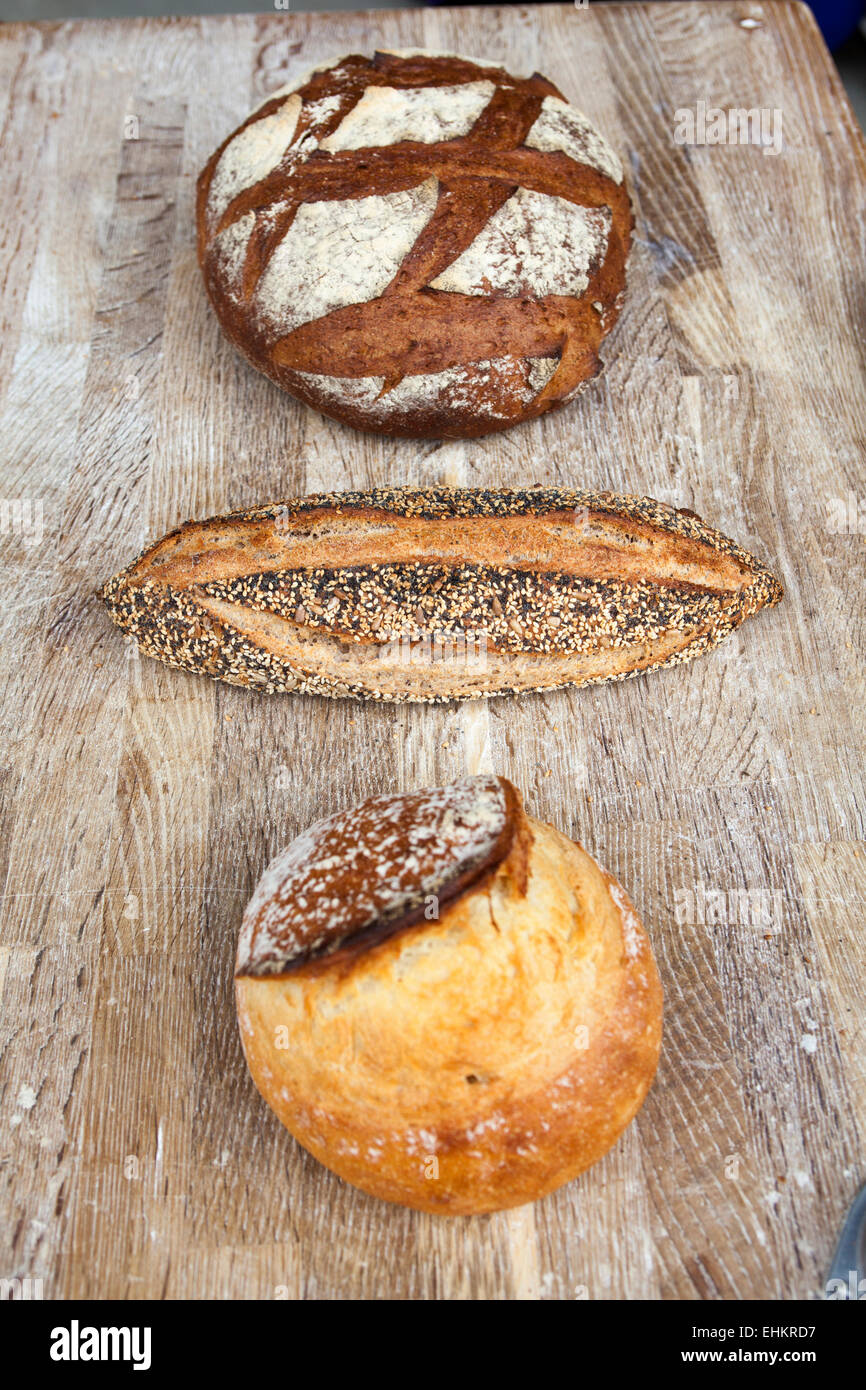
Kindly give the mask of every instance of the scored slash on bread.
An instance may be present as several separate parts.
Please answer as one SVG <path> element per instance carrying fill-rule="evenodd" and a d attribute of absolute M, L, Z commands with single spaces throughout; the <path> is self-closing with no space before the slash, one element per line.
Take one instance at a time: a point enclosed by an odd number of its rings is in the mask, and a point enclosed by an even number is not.
<path fill-rule="evenodd" d="M 437 918 L 444 905 L 477 886 L 508 858 L 510 874 L 525 892 L 529 835 L 515 788 L 505 778 L 478 775 L 446 788 L 372 797 L 349 813 L 338 813 L 314 824 L 287 847 L 266 869 L 245 912 L 237 953 L 237 975 L 285 974 L 303 969 L 306 976 L 344 964 L 350 968 L 357 956 L 394 935 L 431 919 L 431 904 Z"/>
<path fill-rule="evenodd" d="M 691 660 L 726 638 L 744 619 L 781 599 L 782 586 L 761 562 L 693 514 L 646 498 L 559 488 L 473 489 L 435 487 L 320 494 L 183 525 L 149 548 L 100 591 L 112 618 L 148 654 L 175 666 L 267 692 L 286 691 L 393 701 L 441 701 L 604 682 Z"/>

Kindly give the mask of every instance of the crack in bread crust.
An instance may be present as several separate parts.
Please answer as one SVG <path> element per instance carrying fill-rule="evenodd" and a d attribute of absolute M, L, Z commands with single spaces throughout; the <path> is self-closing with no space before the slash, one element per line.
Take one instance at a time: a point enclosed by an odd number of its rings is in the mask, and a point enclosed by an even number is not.
<path fill-rule="evenodd" d="M 392 937 L 433 920 L 429 914 L 480 886 L 493 872 L 506 872 L 518 891 L 525 893 L 530 832 L 516 789 L 504 778 L 481 774 L 446 787 L 370 798 L 349 812 L 338 813 L 311 826 L 274 859 L 264 873 L 245 912 L 238 945 L 236 971 L 237 975 L 283 975 L 302 971 L 307 979 L 322 971 L 350 969 L 359 956 Z"/>

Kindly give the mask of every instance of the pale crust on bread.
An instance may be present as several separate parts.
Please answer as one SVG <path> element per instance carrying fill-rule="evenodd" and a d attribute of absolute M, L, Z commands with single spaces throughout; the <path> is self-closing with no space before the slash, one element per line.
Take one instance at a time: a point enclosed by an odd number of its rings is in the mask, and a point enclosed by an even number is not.
<path fill-rule="evenodd" d="M 647 498 L 564 489 L 453 489 L 442 487 L 315 495 L 181 526 L 146 551 L 101 591 L 112 618 L 144 651 L 170 664 L 266 692 L 288 691 L 389 701 L 442 701 L 602 682 L 690 660 L 718 644 L 748 617 L 781 598 L 781 585 L 759 560 L 698 518 Z"/>
<path fill-rule="evenodd" d="M 209 296 L 227 338 L 252 364 L 301 400 L 350 425 L 391 435 L 469 437 L 500 430 L 563 405 L 600 371 L 599 347 L 621 312 L 633 218 L 620 160 L 587 119 L 543 76 L 514 77 L 498 66 L 450 55 L 378 52 L 371 58 L 353 55 L 315 70 L 267 100 L 216 150 L 197 180 L 198 256 Z"/>
<path fill-rule="evenodd" d="M 413 922 L 362 951 L 341 949 L 280 973 L 250 974 L 244 949 L 235 988 L 241 1037 L 252 1077 L 268 1104 L 302 1145 L 345 1180 L 380 1198 L 443 1215 L 486 1212 L 534 1201 L 576 1176 L 605 1153 L 636 1114 L 654 1077 L 661 1042 L 662 992 L 649 941 L 624 890 L 584 850 L 554 829 L 527 817 L 515 793 L 512 847 L 489 874 L 443 906 L 438 920 Z"/>

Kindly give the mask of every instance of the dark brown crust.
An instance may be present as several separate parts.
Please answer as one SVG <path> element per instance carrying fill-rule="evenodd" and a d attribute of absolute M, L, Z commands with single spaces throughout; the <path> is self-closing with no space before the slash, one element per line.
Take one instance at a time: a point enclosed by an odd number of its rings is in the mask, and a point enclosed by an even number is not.
<path fill-rule="evenodd" d="M 217 221 L 209 225 L 207 207 L 214 172 L 228 143 L 253 122 L 277 112 L 286 95 L 265 104 L 224 141 L 199 176 L 197 194 L 198 254 L 207 290 L 226 335 L 249 361 L 283 388 L 332 417 L 359 428 L 408 437 L 472 437 L 502 429 L 555 408 L 600 371 L 599 346 L 618 318 L 634 221 L 626 185 L 563 153 L 526 147 L 523 143 L 547 96 L 563 98 L 555 86 L 539 75 L 524 79 L 456 58 L 376 55 L 371 61 L 355 54 L 297 88 L 305 103 L 294 141 L 302 139 L 310 102 L 338 97 L 340 107 L 315 133 L 320 140 L 333 132 L 368 87 L 414 88 L 483 81 L 496 83 L 496 93 L 468 136 L 431 144 L 403 141 L 384 147 L 329 152 L 317 148 L 304 162 L 284 164 L 236 197 Z M 268 329 L 253 309 L 252 297 L 273 252 L 302 204 L 324 200 L 348 200 L 414 188 L 433 176 L 440 183 L 436 211 L 384 293 L 372 300 L 336 309 L 281 336 Z M 429 283 L 471 243 L 492 215 L 520 187 L 588 207 L 611 209 L 607 254 L 590 269 L 588 286 L 579 297 L 446 294 L 429 288 Z M 467 368 L 459 403 L 415 404 L 384 418 L 378 406 L 333 398 L 314 378 L 384 378 L 384 395 L 405 377 L 457 368 Z M 240 299 L 227 286 L 214 240 L 221 232 L 252 212 L 257 220 L 247 251 Z M 528 366 L 535 358 L 560 358 L 552 379 L 537 393 L 528 387 Z M 506 380 L 493 390 L 473 364 L 506 358 L 514 361 Z"/>
<path fill-rule="evenodd" d="M 311 978 L 325 971 L 348 972 L 360 956 L 391 938 L 412 928 L 429 925 L 423 900 L 415 909 L 372 922 L 363 928 L 345 933 L 339 918 L 313 951 L 289 947 L 277 940 L 269 960 L 254 967 L 250 958 L 255 955 L 256 919 L 249 921 L 249 947 L 244 953 L 239 946 L 236 977 L 266 975 L 270 978 L 291 974 Z M 517 789 L 506 778 L 498 777 L 505 804 L 503 826 L 486 855 L 461 872 L 444 876 L 435 889 L 439 909 L 455 901 L 467 892 L 481 889 L 495 872 L 506 873 L 520 895 L 526 892 L 528 856 L 532 835 Z M 371 867 L 365 864 L 363 870 L 355 870 L 341 878 L 333 889 L 338 896 L 350 897 L 365 883 Z M 342 817 L 344 828 L 363 842 L 366 803 L 362 803 Z M 405 837 L 393 852 L 398 859 L 409 853 L 409 841 Z M 393 801 L 406 801 L 406 797 L 393 797 Z M 274 968 L 275 957 L 279 957 L 279 969 Z M 257 915 L 261 918 L 262 904 Z"/>
<path fill-rule="evenodd" d="M 495 873 L 506 874 L 521 895 L 525 895 L 532 833 L 519 796 L 512 784 L 504 778 L 499 778 L 505 790 L 508 809 L 506 824 L 489 856 L 476 867 L 446 882 L 438 892 L 440 908 L 451 904 L 470 891 L 483 890 Z M 414 911 L 388 921 L 376 924 L 342 941 L 338 949 L 326 955 L 309 956 L 289 963 L 284 973 L 302 974 L 306 979 L 331 970 L 343 974 L 348 972 L 360 956 L 398 934 L 427 925 L 423 905 Z"/>
<path fill-rule="evenodd" d="M 256 688 L 393 699 L 436 700 L 614 679 L 691 657 L 713 646 L 748 616 L 781 598 L 781 585 L 757 559 L 696 517 L 644 498 L 559 489 L 489 490 L 397 489 L 313 496 L 182 526 L 151 547 L 102 590 L 112 617 L 147 652 L 178 666 Z M 449 686 L 445 669 L 376 684 L 377 652 L 411 628 L 455 635 L 478 632 L 480 622 L 491 661 L 489 675 L 466 673 Z"/>

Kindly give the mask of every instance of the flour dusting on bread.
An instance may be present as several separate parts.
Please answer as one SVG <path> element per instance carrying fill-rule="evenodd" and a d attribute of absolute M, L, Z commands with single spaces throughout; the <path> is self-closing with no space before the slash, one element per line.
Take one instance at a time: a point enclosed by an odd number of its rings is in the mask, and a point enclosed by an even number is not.
<path fill-rule="evenodd" d="M 430 283 L 433 289 L 472 295 L 488 295 L 491 291 L 513 296 L 530 294 L 541 298 L 551 295 L 580 296 L 587 287 L 590 271 L 606 250 L 611 221 L 610 208 L 586 209 L 562 198 L 520 188 L 489 220 L 470 246 Z"/>
<path fill-rule="evenodd" d="M 236 995 L 242 1042 L 251 1073 L 263 1097 L 300 1143 L 342 1178 L 381 1198 L 446 1215 L 490 1211 L 535 1200 L 577 1175 L 607 1151 L 638 1110 L 656 1069 L 661 1038 L 662 996 L 652 951 L 623 892 L 606 871 L 564 834 L 523 814 L 518 791 L 507 780 L 481 777 L 430 793 L 373 799 L 300 846 L 312 869 L 324 864 L 328 880 L 321 897 L 338 899 L 345 852 L 357 843 L 361 852 L 347 863 L 373 896 L 383 880 L 397 882 L 408 857 L 414 890 L 427 867 L 452 872 L 456 853 L 482 852 L 502 819 L 497 780 L 514 812 L 512 842 L 488 874 L 460 884 L 437 920 L 418 919 L 370 946 L 356 941 L 287 972 L 237 970 Z M 313 902 L 318 883 L 294 868 L 271 877 L 266 890 Z M 469 820 L 460 845 L 450 821 Z M 432 836 L 433 853 L 419 831 L 425 826 Z M 337 939 L 346 925 L 337 909 Z M 413 808 L 408 819 L 399 811 L 400 802 Z"/>
<path fill-rule="evenodd" d="M 291 96 L 275 114 L 258 119 L 241 131 L 226 147 L 219 161 L 211 184 L 208 205 L 209 218 L 217 220 L 237 195 L 244 189 L 264 178 L 279 165 L 294 135 L 302 106 L 301 98 L 296 94 Z"/>
<path fill-rule="evenodd" d="M 437 198 L 436 179 L 430 179 L 412 189 L 350 201 L 320 201 L 303 204 L 276 249 L 259 283 L 255 301 L 263 319 L 273 328 L 284 334 L 301 324 L 322 317 L 340 306 L 368 301 L 380 295 L 395 276 L 404 259 L 434 211 Z"/>
<path fill-rule="evenodd" d="M 227 226 L 215 239 L 214 244 L 215 252 L 219 260 L 227 291 L 235 300 L 241 295 L 243 283 L 243 271 L 249 246 L 249 242 L 255 228 L 256 216 L 251 212 Z"/>
<path fill-rule="evenodd" d="M 333 133 L 321 140 L 320 148 L 329 151 L 353 150 L 364 147 L 389 145 L 404 141 L 430 143 L 457 138 L 468 133 L 494 94 L 495 86 L 490 81 L 452 86 L 442 86 L 399 90 L 388 87 L 369 87 Z"/>
<path fill-rule="evenodd" d="M 350 401 L 362 406 L 377 419 L 385 420 L 422 409 L 451 409 L 471 406 L 480 414 L 504 416 L 514 409 L 515 399 L 522 405 L 531 401 L 551 379 L 559 365 L 559 358 L 518 359 L 512 356 L 495 359 L 487 359 L 448 368 L 440 372 L 408 375 L 386 390 L 385 377 L 336 378 L 326 375 L 299 373 L 298 377 L 317 391 L 323 405 L 339 401 Z"/>
<path fill-rule="evenodd" d="M 618 183 L 622 183 L 623 173 L 621 162 L 610 146 L 581 112 L 559 98 L 548 96 L 543 101 L 542 108 L 525 141 L 528 147 L 549 152 L 561 151 L 577 162 L 589 164 Z"/>
<path fill-rule="evenodd" d="M 636 913 L 625 891 L 617 881 L 608 876 L 608 892 L 619 913 L 626 958 L 635 959 L 640 956 L 645 948 L 645 939 L 643 930 Z"/>
<path fill-rule="evenodd" d="M 508 805 L 503 782 L 495 776 L 482 775 L 439 788 L 401 795 L 372 797 L 349 813 L 340 813 L 316 823 L 292 842 L 266 869 L 246 910 L 238 950 L 238 973 L 251 974 L 281 973 L 298 960 L 337 949 L 345 940 L 373 926 L 403 919 L 460 877 L 487 863 L 507 826 Z"/>
<path fill-rule="evenodd" d="M 631 209 L 619 162 L 606 143 L 541 74 L 517 78 L 492 63 L 409 51 L 350 57 L 305 75 L 292 96 L 271 98 L 214 156 L 199 178 L 199 256 L 209 293 L 232 341 L 277 383 L 353 426 L 409 436 L 470 437 L 506 427 L 560 405 L 600 370 L 598 347 L 618 316 L 631 237 Z M 507 377 L 478 368 L 501 357 L 520 362 L 557 361 L 555 386 L 550 391 L 521 369 Z M 375 392 L 350 385 L 356 379 L 380 383 Z M 408 377 L 413 384 L 389 401 L 385 399 Z M 584 298 L 602 307 L 594 316 L 585 313 Z"/>

